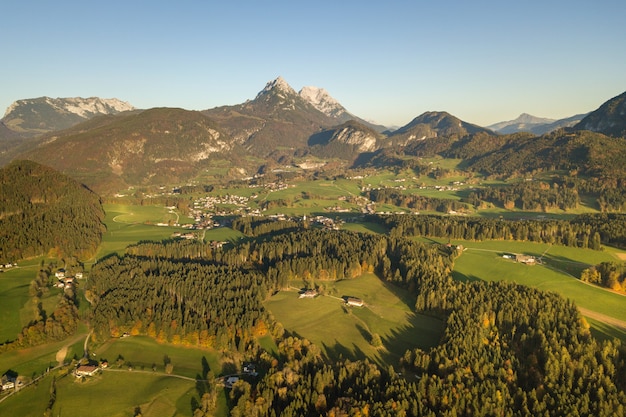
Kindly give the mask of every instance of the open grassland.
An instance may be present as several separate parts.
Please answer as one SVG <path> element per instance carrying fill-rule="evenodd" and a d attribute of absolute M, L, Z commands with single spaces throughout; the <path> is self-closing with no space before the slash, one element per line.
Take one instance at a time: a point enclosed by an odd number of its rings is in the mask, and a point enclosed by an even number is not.
<path fill-rule="evenodd" d="M 18 373 L 18 375 L 29 377 L 42 374 L 48 367 L 57 365 L 57 353 L 67 346 L 68 348 L 67 352 L 63 359 L 71 359 L 74 353 L 80 352 L 78 345 L 82 345 L 87 335 L 85 330 L 85 326 L 81 326 L 76 334 L 65 340 L 23 349 L 4 352 L 0 355 L 0 373 L 2 374 L 10 369 Z M 68 352 L 72 352 L 71 357 Z"/>
<path fill-rule="evenodd" d="M 36 270 L 33 268 L 24 268 L 20 267 L 11 269 L 0 274 L 0 343 L 7 341 L 14 340 L 21 330 L 23 326 L 33 319 L 33 310 L 30 306 L 29 287 L 30 282 L 35 278 Z"/>
<path fill-rule="evenodd" d="M 81 382 L 73 377 L 68 376 L 57 382 L 57 393 L 52 415 L 105 417 L 114 416 L 135 416 L 139 412 L 144 416 L 189 416 L 193 415 L 192 404 L 199 403 L 199 396 L 196 390 L 194 381 L 183 380 L 166 375 L 124 371 L 120 372 L 106 371 L 99 375 Z"/>
<path fill-rule="evenodd" d="M 347 230 L 362 233 L 381 234 L 385 234 L 389 231 L 382 225 L 377 223 L 372 223 L 366 222 L 356 223 L 348 222 L 343 224 L 341 228 Z"/>
<path fill-rule="evenodd" d="M 111 253 L 117 253 L 122 254 L 127 246 L 143 240 L 149 240 L 160 241 L 171 237 L 172 233 L 183 229 L 172 227 L 164 227 L 156 226 L 157 223 L 167 223 L 171 215 L 165 207 L 151 206 L 119 205 L 120 204 L 105 204 L 104 206 L 106 213 L 105 222 L 107 229 L 97 255 L 96 260 Z"/>
<path fill-rule="evenodd" d="M 113 253 L 123 254 L 126 247 L 141 241 L 160 241 L 171 238 L 174 232 L 185 230 L 179 227 L 156 226 L 157 223 L 166 223 L 168 218 L 171 214 L 166 208 L 155 206 L 142 206 L 111 204 L 104 205 L 106 212 L 105 223 L 107 227 L 107 231 L 104 235 L 96 260 Z M 207 242 L 214 240 L 234 242 L 243 237 L 241 233 L 228 228 L 222 227 L 201 232 Z"/>
<path fill-rule="evenodd" d="M 397 365 L 401 356 L 408 349 L 416 347 L 426 348 L 436 345 L 440 340 L 444 325 L 441 320 L 411 312 L 414 301 L 405 291 L 386 285 L 373 274 L 365 274 L 359 278 L 334 282 L 321 282 L 327 289 L 327 295 L 309 299 L 299 299 L 297 291 L 283 291 L 271 298 L 266 305 L 278 321 L 282 323 L 287 331 L 310 340 L 321 348 L 326 356 L 336 359 L 342 356 L 346 358 L 368 358 L 382 365 Z M 345 307 L 343 296 L 351 296 L 363 299 L 367 304 L 363 307 Z M 373 333 L 379 334 L 386 349 L 376 349 L 369 344 Z M 303 282 L 297 281 L 291 285 L 300 287 Z"/>
<path fill-rule="evenodd" d="M 50 389 L 53 378 L 52 374 L 57 375 L 56 372 L 52 372 L 36 384 L 31 385 L 20 390 L 19 393 L 13 395 L 0 403 L 0 416 L 43 416 L 50 399 Z"/>
<path fill-rule="evenodd" d="M 596 286 L 583 283 L 578 278 L 580 271 L 590 265 L 616 258 L 608 251 L 596 251 L 518 242 L 483 242 L 482 246 L 467 241 L 467 250 L 455 261 L 454 274 L 455 278 L 463 280 L 476 280 L 495 281 L 506 280 L 548 291 L 554 291 L 572 300 L 580 307 L 620 320 L 626 319 L 626 297 Z M 503 253 L 519 253 L 542 256 L 545 265 L 524 265 L 502 257 Z"/>
<path fill-rule="evenodd" d="M 224 369 L 218 353 L 214 351 L 188 347 L 177 346 L 157 343 L 154 339 L 144 336 L 132 336 L 110 340 L 92 350 L 93 358 L 108 360 L 112 368 L 116 368 L 118 358 L 127 368 L 130 363 L 135 369 L 152 371 L 154 365 L 158 372 L 164 372 L 166 362 L 170 361 L 173 366 L 173 374 L 194 378 L 200 376 L 205 371 L 211 370 L 215 376 L 221 375 L 223 371 L 230 372 L 232 369 Z"/>

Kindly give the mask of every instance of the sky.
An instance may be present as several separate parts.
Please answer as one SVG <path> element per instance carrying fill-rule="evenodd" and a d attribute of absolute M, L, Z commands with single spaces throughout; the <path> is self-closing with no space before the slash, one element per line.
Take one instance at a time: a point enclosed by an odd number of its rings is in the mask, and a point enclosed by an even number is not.
<path fill-rule="evenodd" d="M 267 82 L 281 76 L 297 91 L 304 86 L 322 87 L 354 115 L 388 126 L 402 126 L 426 111 L 446 111 L 467 122 L 484 126 L 514 118 L 524 113 L 556 119 L 596 110 L 603 102 L 626 91 L 626 3 L 622 0 L 548 0 L 536 1 L 404 0 L 230 1 L 141 1 L 49 1 L 15 0 L 3 5 L 0 19 L 0 115 L 15 100 L 45 96 L 118 98 L 138 108 L 173 107 L 197 110 L 242 103 L 255 97 Z"/>

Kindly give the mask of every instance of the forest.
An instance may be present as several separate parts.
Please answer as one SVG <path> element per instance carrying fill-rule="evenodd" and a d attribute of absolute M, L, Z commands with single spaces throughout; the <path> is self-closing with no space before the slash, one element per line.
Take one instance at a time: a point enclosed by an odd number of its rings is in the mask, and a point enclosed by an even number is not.
<path fill-rule="evenodd" d="M 98 196 L 74 180 L 54 170 L 31 161 L 16 161 L 0 170 L 0 262 L 13 262 L 23 258 L 44 255 L 63 257 L 68 255 L 85 258 L 95 254 L 105 229 L 103 222 L 104 212 Z"/>
<path fill-rule="evenodd" d="M 534 415 L 601 416 L 624 415 L 626 404 L 626 353 L 618 341 L 597 342 L 590 334 L 589 327 L 572 302 L 554 294 L 511 283 L 459 282 L 450 277 L 457 251 L 445 245 L 426 245 L 406 238 L 397 233 L 387 236 L 311 228 L 295 230 L 287 226 L 284 231 L 261 236 L 230 248 L 219 248 L 197 241 L 171 241 L 160 243 L 142 243 L 128 248 L 124 257 L 112 256 L 95 264 L 86 294 L 93 303 L 92 321 L 96 337 L 102 340 L 125 332 L 150 335 L 158 340 L 237 351 L 260 364 L 261 379 L 236 382 L 229 394 L 232 416 L 337 416 L 360 415 L 383 416 L 466 416 L 489 415 L 519 416 Z M 364 271 L 375 272 L 382 280 L 407 289 L 415 298 L 415 311 L 441 317 L 447 324 L 439 345 L 426 351 L 415 348 L 405 353 L 401 369 L 383 368 L 366 360 L 330 362 L 322 358 L 319 347 L 286 332 L 264 307 L 262 302 L 294 279 L 311 286 L 324 280 L 358 279 Z M 280 353 L 276 359 L 259 347 L 256 337 L 269 333 L 275 338 Z M 194 416 L 210 415 L 210 407 L 198 406 Z M 388 225 L 395 227 L 401 223 L 396 219 Z M 469 228 L 470 224 L 451 225 Z"/>
<path fill-rule="evenodd" d="M 383 225 L 390 230 L 390 236 L 422 236 L 481 241 L 489 239 L 498 240 L 511 240 L 537 242 L 599 250 L 603 244 L 624 248 L 626 244 L 626 214 L 583 214 L 575 217 L 571 220 L 512 220 L 471 217 L 424 215 L 417 216 L 395 215 L 386 216 L 372 215 L 367 217 L 368 221 L 375 222 Z"/>

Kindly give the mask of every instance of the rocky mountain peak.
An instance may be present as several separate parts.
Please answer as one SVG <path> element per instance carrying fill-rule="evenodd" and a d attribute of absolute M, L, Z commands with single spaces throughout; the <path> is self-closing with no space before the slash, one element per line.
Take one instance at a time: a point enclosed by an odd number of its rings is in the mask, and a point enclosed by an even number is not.
<path fill-rule="evenodd" d="M 258 93 L 256 99 L 258 99 L 272 92 L 277 93 L 293 94 L 295 95 L 297 94 L 295 90 L 279 75 L 277 78 L 267 83 L 263 90 Z"/>
<path fill-rule="evenodd" d="M 305 86 L 298 93 L 302 98 L 311 104 L 317 109 L 328 116 L 337 117 L 346 112 L 345 108 L 326 91 L 325 89 L 312 86 Z"/>

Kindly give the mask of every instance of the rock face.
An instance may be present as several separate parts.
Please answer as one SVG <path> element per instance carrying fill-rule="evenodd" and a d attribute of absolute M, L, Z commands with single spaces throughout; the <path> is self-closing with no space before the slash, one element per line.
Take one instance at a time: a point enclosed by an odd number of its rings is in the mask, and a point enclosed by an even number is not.
<path fill-rule="evenodd" d="M 300 90 L 298 94 L 320 111 L 328 116 L 338 119 L 345 117 L 347 115 L 351 116 L 343 106 L 339 102 L 329 95 L 329 94 L 325 89 L 311 86 L 305 86 Z"/>
<path fill-rule="evenodd" d="M 577 124 L 574 128 L 578 130 L 588 130 L 605 134 L 605 135 L 619 137 L 626 137 L 626 91 L 620 95 L 615 97 L 601 105 L 598 109 L 590 113 Z"/>
<path fill-rule="evenodd" d="M 97 116 L 114 114 L 135 109 L 131 104 L 117 99 L 103 99 L 95 97 L 87 98 L 59 98 L 41 97 L 37 98 L 18 100 L 8 107 L 2 121 L 9 129 L 24 135 L 32 136 L 57 130 L 65 129 Z"/>
<path fill-rule="evenodd" d="M 305 86 L 298 93 L 304 100 L 308 102 L 321 112 L 337 121 L 337 123 L 343 123 L 353 120 L 378 132 L 382 132 L 388 129 L 384 126 L 375 124 L 362 119 L 351 113 L 329 94 L 325 89 L 311 86 Z"/>

